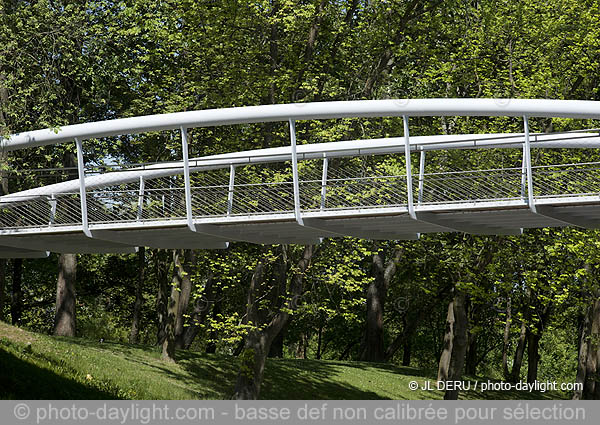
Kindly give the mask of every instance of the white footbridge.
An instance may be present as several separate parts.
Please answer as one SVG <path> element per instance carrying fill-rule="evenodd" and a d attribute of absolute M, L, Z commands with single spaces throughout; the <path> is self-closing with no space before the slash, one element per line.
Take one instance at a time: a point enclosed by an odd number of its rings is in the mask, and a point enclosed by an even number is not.
<path fill-rule="evenodd" d="M 600 147 L 600 130 L 593 128 L 568 132 L 534 133 L 529 131 L 529 117 L 600 120 L 600 102 L 560 100 L 474 99 L 401 99 L 269 105 L 195 111 L 126 118 L 19 133 L 1 140 L 1 150 L 11 151 L 61 143 L 76 142 L 78 166 L 65 181 L 36 187 L 36 179 L 18 182 L 19 187 L 34 187 L 0 197 L 0 258 L 32 258 L 48 256 L 48 252 L 75 253 L 132 252 L 140 245 L 157 248 L 223 249 L 233 240 L 262 244 L 315 244 L 327 237 L 353 236 L 359 238 L 389 240 L 417 239 L 420 234 L 435 232 L 462 232 L 485 235 L 518 235 L 528 228 L 575 226 L 591 229 L 600 228 L 600 163 L 593 153 L 586 157 L 587 162 L 533 165 L 531 149 L 588 149 L 595 153 Z M 139 165 L 91 174 L 85 166 L 83 143 L 99 138 L 176 130 L 181 133 L 182 157 L 180 161 Z M 276 122 L 288 122 L 290 143 L 284 147 L 229 153 L 188 159 L 188 128 Z M 405 131 L 399 137 L 319 143 L 296 139 L 296 121 L 357 117 L 402 117 Z M 410 135 L 409 118 L 426 116 L 513 116 L 522 121 L 522 133 Z M 519 154 L 517 166 L 492 169 L 476 169 L 427 172 L 428 151 L 510 149 Z"/>

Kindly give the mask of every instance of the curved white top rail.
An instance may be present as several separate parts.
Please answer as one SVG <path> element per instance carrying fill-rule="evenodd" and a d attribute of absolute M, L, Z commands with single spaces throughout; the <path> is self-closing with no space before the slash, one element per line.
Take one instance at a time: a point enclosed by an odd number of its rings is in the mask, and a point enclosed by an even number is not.
<path fill-rule="evenodd" d="M 14 134 L 7 139 L 2 139 L 0 147 L 7 151 L 60 143 L 78 138 L 81 140 L 125 134 L 135 134 L 152 131 L 176 129 L 180 127 L 188 128 L 277 121 L 361 117 L 410 116 L 508 116 L 557 117 L 591 119 L 600 119 L 600 102 L 575 100 L 516 99 L 397 99 L 393 100 L 376 100 L 321 102 L 252 106 L 161 114 L 111 120 L 65 126 L 56 131 L 52 129 L 38 130 Z"/>

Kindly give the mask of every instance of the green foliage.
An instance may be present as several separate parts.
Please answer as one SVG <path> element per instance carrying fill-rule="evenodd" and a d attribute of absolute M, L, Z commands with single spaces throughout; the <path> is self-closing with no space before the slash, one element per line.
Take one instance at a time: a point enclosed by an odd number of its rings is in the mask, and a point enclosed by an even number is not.
<path fill-rule="evenodd" d="M 542 338 L 541 343 L 540 355 L 542 360 L 540 365 L 539 380 L 546 380 L 560 382 L 574 382 L 573 378 L 576 374 L 577 364 L 577 352 L 573 347 L 577 347 L 578 341 L 577 335 L 569 331 L 567 324 L 561 324 L 561 326 L 552 327 L 545 332 Z"/>

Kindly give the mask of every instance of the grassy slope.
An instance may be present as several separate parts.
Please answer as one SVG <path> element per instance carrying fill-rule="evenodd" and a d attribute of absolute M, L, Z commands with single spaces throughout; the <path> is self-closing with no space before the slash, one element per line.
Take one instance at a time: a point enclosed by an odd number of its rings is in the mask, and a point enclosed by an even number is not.
<path fill-rule="evenodd" d="M 160 361 L 160 353 L 155 347 L 139 346 L 115 343 L 102 343 L 80 339 L 52 337 L 28 332 L 0 322 L 0 398 L 37 399 L 229 399 L 235 381 L 237 360 L 229 356 L 200 354 L 187 351 L 178 352 L 178 364 L 165 364 Z M 413 368 L 355 362 L 279 359 L 268 361 L 261 397 L 267 399 L 438 399 L 444 395 L 440 392 L 413 392 L 408 389 L 408 383 L 413 380 L 435 379 L 435 375 Z M 496 393 L 492 392 L 484 393 L 467 392 L 461 396 L 468 399 L 491 398 L 521 399 L 526 398 L 561 398 L 562 394 Z"/>

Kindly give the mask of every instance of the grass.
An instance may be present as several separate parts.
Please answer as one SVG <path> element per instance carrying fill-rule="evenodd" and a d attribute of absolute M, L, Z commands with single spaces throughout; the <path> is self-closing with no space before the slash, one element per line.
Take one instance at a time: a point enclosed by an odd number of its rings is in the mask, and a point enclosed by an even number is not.
<path fill-rule="evenodd" d="M 231 356 L 202 354 L 189 351 L 177 351 L 178 364 L 165 364 L 160 359 L 160 352 L 156 347 L 92 341 L 79 338 L 62 338 L 33 333 L 0 322 L 0 398 L 7 399 L 226 399 L 231 397 L 237 371 L 237 359 Z M 433 373 L 413 368 L 371 363 L 288 359 L 268 359 L 261 397 L 267 399 L 440 399 L 444 394 L 440 391 L 410 391 L 408 387 L 410 381 L 436 380 Z M 499 392 L 484 392 L 467 391 L 461 394 L 461 399 L 489 399 L 566 398 L 567 394 L 555 393 Z"/>

